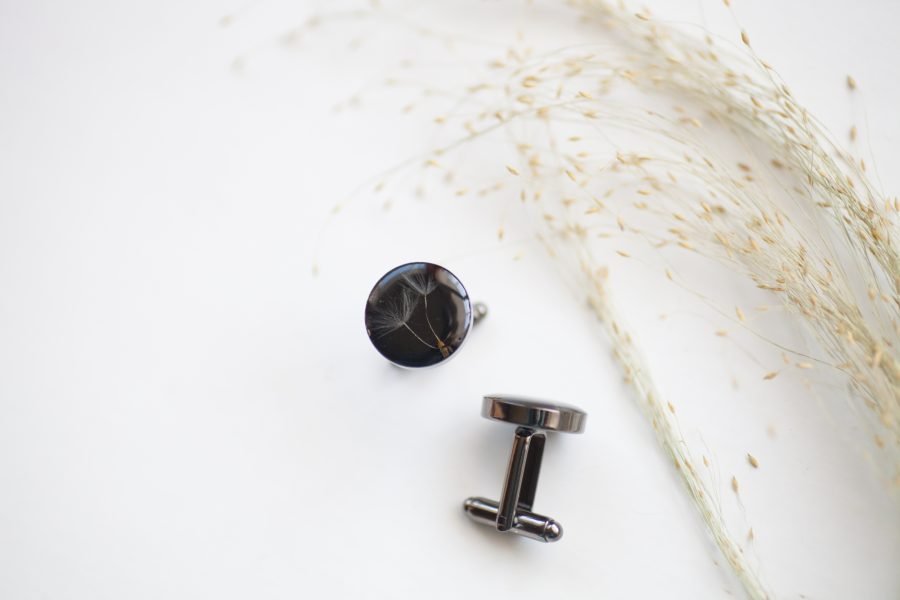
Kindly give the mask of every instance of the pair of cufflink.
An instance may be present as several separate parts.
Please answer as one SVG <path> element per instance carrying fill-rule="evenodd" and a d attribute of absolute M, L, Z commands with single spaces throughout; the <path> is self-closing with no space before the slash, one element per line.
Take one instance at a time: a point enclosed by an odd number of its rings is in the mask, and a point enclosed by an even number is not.
<path fill-rule="evenodd" d="M 473 326 L 487 315 L 487 307 L 481 303 L 473 303 L 459 279 L 448 270 L 433 263 L 415 262 L 398 266 L 381 277 L 370 292 L 365 311 L 365 326 L 370 340 L 380 354 L 399 367 L 420 368 L 438 365 L 456 356 Z M 481 415 L 486 418 L 516 425 L 513 444 L 499 502 L 478 496 L 469 498 L 462 504 L 468 516 L 477 522 L 494 527 L 501 532 L 512 533 L 543 542 L 554 542 L 562 537 L 562 527 L 556 520 L 532 512 L 547 432 L 582 433 L 588 414 L 573 406 L 503 395 L 492 395 L 483 397 Z"/>

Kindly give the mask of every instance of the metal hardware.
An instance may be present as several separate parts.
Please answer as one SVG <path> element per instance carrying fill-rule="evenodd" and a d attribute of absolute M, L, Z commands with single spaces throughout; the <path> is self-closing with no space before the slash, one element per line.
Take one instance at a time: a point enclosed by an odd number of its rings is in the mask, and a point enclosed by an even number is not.
<path fill-rule="evenodd" d="M 498 531 L 513 533 L 539 541 L 552 542 L 559 540 L 562 535 L 562 526 L 551 518 L 534 513 L 533 507 L 546 439 L 545 432 L 582 433 L 585 427 L 587 414 L 576 407 L 522 398 L 495 395 L 484 397 L 481 413 L 483 417 L 517 425 L 500 501 L 498 502 L 482 497 L 470 497 L 464 503 L 464 511 L 477 522 L 495 527 Z"/>

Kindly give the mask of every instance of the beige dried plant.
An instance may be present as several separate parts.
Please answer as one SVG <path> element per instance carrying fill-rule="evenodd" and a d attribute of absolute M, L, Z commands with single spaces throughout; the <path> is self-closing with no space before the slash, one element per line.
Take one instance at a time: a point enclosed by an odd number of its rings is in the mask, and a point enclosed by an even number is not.
<path fill-rule="evenodd" d="M 581 265 L 594 310 L 604 324 L 629 382 L 725 557 L 753 599 L 771 596 L 718 513 L 710 480 L 699 473 L 699 463 L 684 443 L 669 404 L 661 400 L 639 348 L 620 322 L 606 290 L 604 260 L 592 253 L 593 239 L 613 227 L 639 236 L 657 247 L 670 246 L 716 259 L 746 277 L 799 319 L 818 341 L 818 355 L 793 352 L 796 368 L 831 368 L 842 375 L 862 415 L 869 415 L 873 443 L 886 453 L 886 463 L 896 476 L 900 431 L 900 364 L 897 359 L 900 273 L 896 243 L 896 203 L 881 195 L 867 179 L 865 163 L 846 153 L 796 100 L 771 67 L 748 50 L 742 54 L 718 49 L 712 38 L 701 39 L 657 24 L 650 16 L 597 0 L 577 3 L 589 20 L 622 43 L 623 52 L 613 53 L 582 47 L 524 60 L 512 52 L 496 63 L 494 80 L 476 87 L 481 113 L 465 125 L 472 142 L 499 125 L 516 133 L 518 163 L 505 166 L 510 176 L 522 179 L 523 198 L 539 206 L 553 247 L 567 246 Z M 737 139 L 746 156 L 731 157 L 708 143 L 717 129 Z M 640 133 L 628 152 L 608 137 L 613 129 Z M 664 96 L 683 100 L 685 108 L 662 111 L 646 99 Z M 547 133 L 543 144 L 522 136 L 521 123 L 537 124 Z M 618 100 L 622 85 L 637 93 L 625 104 Z M 741 31 L 740 40 L 749 48 L 749 35 Z M 732 477 L 732 492 L 739 493 L 738 480 Z"/>
<path fill-rule="evenodd" d="M 900 202 L 886 197 L 868 180 L 866 163 L 841 148 L 818 121 L 800 105 L 770 65 L 754 54 L 746 31 L 737 36 L 743 52 L 713 40 L 657 23 L 650 14 L 600 0 L 582 0 L 572 3 L 606 43 L 595 48 L 582 45 L 536 56 L 512 49 L 490 63 L 488 74 L 454 97 L 455 109 L 434 119 L 441 127 L 462 129 L 424 161 L 436 167 L 440 158 L 502 132 L 510 142 L 513 158 L 496 169 L 521 189 L 521 200 L 539 213 L 543 238 L 554 253 L 574 259 L 593 308 L 611 340 L 627 381 L 715 540 L 751 598 L 772 597 L 719 511 L 715 478 L 708 475 L 708 459 L 698 460 L 679 430 L 672 405 L 661 398 L 637 343 L 624 327 L 605 282 L 608 256 L 598 255 L 596 240 L 628 235 L 656 248 L 691 253 L 715 260 L 751 282 L 801 323 L 817 343 L 812 352 L 782 347 L 792 368 L 831 370 L 844 382 L 895 485 L 900 484 L 900 364 L 896 350 L 900 337 L 900 268 L 896 225 Z M 740 494 L 739 480 L 731 478 L 732 493 Z M 848 94 L 857 88 L 855 80 L 847 77 Z M 743 309 L 735 308 L 736 320 L 745 323 Z M 760 461 L 748 454 L 749 465 L 757 469 Z M 769 381 L 779 373 L 773 370 L 761 377 Z M 665 269 L 666 276 L 677 280 L 677 272 Z"/>

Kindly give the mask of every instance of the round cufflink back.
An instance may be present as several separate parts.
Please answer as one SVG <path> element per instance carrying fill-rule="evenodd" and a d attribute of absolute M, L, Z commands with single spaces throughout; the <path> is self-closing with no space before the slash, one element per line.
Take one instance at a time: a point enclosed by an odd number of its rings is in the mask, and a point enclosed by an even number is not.
<path fill-rule="evenodd" d="M 427 262 L 412 262 L 395 267 L 380 278 L 370 292 L 365 308 L 365 324 L 368 337 L 378 352 L 393 364 L 407 368 L 421 368 L 441 364 L 456 355 L 462 347 L 473 325 L 487 314 L 487 306 L 471 301 L 467 291 L 458 278 L 446 268 Z"/>
<path fill-rule="evenodd" d="M 483 397 L 481 416 L 489 419 L 517 425 L 507 470 L 499 502 L 482 497 L 470 497 L 464 503 L 464 509 L 468 516 L 477 522 L 494 527 L 501 532 L 512 533 L 543 542 L 556 542 L 562 537 L 562 526 L 555 520 L 532 512 L 546 438 L 546 432 L 583 433 L 587 417 L 585 412 L 573 406 L 511 396 L 493 395 Z"/>

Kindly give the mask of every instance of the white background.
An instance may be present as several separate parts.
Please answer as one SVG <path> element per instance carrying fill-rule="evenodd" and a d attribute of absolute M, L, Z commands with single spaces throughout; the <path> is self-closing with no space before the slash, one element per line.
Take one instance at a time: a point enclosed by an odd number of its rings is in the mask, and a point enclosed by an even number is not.
<path fill-rule="evenodd" d="M 330 208 L 379 171 L 429 146 L 426 134 L 399 121 L 394 100 L 335 115 L 332 106 L 379 76 L 379 48 L 340 52 L 359 31 L 332 27 L 292 49 L 278 40 L 322 7 L 296 2 L 5 2 L 0 5 L 0 591 L 1 598 L 539 598 L 713 598 L 742 595 L 717 552 L 621 380 L 593 318 L 516 217 L 470 203 L 435 211 L 442 198 L 419 202 L 400 197 L 389 213 L 360 201 L 331 221 Z M 719 407 L 682 426 L 707 446 L 720 470 L 720 492 L 738 539 L 753 525 L 758 541 L 748 547 L 768 587 L 784 598 L 896 598 L 900 590 L 900 520 L 888 486 L 835 421 L 841 410 L 810 403 L 797 382 L 747 389 L 754 409 L 728 404 L 728 386 L 744 355 L 732 351 L 724 373 L 697 370 L 681 383 Z M 862 151 L 878 157 L 878 182 L 896 194 L 900 128 L 896 2 L 733 1 L 757 51 L 777 67 L 796 95 L 842 139 L 852 123 L 860 127 Z M 370 347 L 361 323 L 365 297 L 375 279 L 395 264 L 420 258 L 449 266 L 493 312 L 456 360 L 435 370 L 404 372 L 388 367 Z M 562 521 L 567 536 L 554 546 L 499 535 L 467 521 L 459 506 L 468 495 L 497 496 L 512 432 L 477 416 L 482 393 L 519 392 L 579 404 L 591 413 L 586 434 L 549 440 L 536 508 Z M 465 31 L 467 20 L 488 28 L 513 21 L 528 30 L 542 26 L 522 3 L 402 5 L 413 18 Z M 660 382 L 684 379 L 659 358 L 672 351 L 705 360 L 687 325 L 653 324 L 657 337 L 642 338 Z M 736 40 L 735 24 L 719 2 L 647 2 L 671 20 L 701 24 Z M 622 291 L 640 320 L 661 312 L 652 293 Z M 733 472 L 744 482 L 739 506 L 727 486 Z M 507 219 L 508 242 L 496 242 L 498 220 Z M 843 82 L 849 72 L 861 83 L 852 97 Z M 743 458 L 751 450 L 762 468 L 752 473 Z M 396 41 L 415 57 L 415 35 Z"/>

